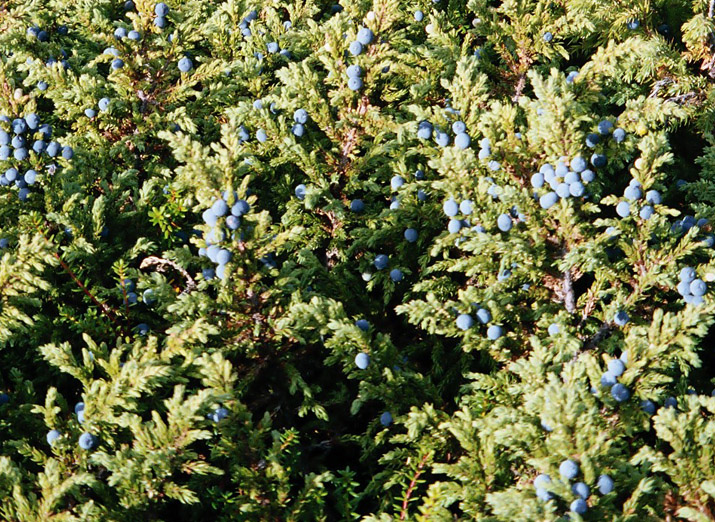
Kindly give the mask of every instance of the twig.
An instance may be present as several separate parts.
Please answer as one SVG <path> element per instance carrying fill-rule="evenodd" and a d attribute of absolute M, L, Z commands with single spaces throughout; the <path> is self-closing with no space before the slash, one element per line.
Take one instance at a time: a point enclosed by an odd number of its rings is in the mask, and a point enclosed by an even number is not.
<path fill-rule="evenodd" d="M 564 273 L 563 284 L 564 302 L 566 309 L 569 313 L 573 313 L 576 309 L 574 292 L 572 282 L 571 270 L 567 269 Z"/>
<path fill-rule="evenodd" d="M 160 272 L 164 272 L 167 265 L 178 271 L 186 280 L 186 288 L 179 294 L 189 293 L 196 288 L 196 284 L 192 277 L 178 264 L 170 260 L 154 256 L 149 256 L 142 261 L 140 265 L 140 269 L 144 269 L 156 266 L 156 270 Z"/>
<path fill-rule="evenodd" d="M 710 0 L 709 5 L 708 14 L 708 18 L 713 18 L 713 17 L 715 13 L 715 0 Z"/>
<path fill-rule="evenodd" d="M 411 496 L 413 490 L 425 464 L 429 456 L 427 452 L 421 460 L 414 475 L 406 493 L 405 499 L 403 500 L 402 507 L 400 515 L 400 520 L 405 520 L 407 513 L 407 509 L 409 500 Z"/>
<path fill-rule="evenodd" d="M 117 324 L 116 313 L 112 308 L 105 304 L 100 302 L 85 286 L 77 277 L 72 270 L 61 258 L 56 252 L 52 252 L 57 259 L 62 267 L 71 277 L 83 291 L 107 316 L 114 324 Z"/>

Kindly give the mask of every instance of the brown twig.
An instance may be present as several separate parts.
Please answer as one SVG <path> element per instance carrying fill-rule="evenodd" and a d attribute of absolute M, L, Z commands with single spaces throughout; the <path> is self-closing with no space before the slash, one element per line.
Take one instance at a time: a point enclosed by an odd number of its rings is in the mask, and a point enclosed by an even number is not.
<path fill-rule="evenodd" d="M 173 261 L 154 256 L 149 256 L 142 261 L 140 265 L 140 269 L 144 269 L 155 266 L 157 271 L 164 272 L 167 265 L 178 271 L 186 280 L 186 288 L 179 294 L 189 293 L 196 288 L 196 283 L 187 271 L 182 267 Z"/>
<path fill-rule="evenodd" d="M 418 465 L 415 473 L 409 486 L 407 490 L 406 495 L 403 501 L 400 516 L 400 520 L 405 520 L 407 513 L 407 509 L 409 500 L 411 496 L 413 490 L 425 464 L 429 456 L 429 453 L 426 453 Z"/>
<path fill-rule="evenodd" d="M 56 252 L 52 252 L 58 260 L 63 269 L 67 272 L 82 290 L 102 311 L 114 324 L 118 324 L 116 319 L 117 313 L 110 306 L 103 303 L 98 300 L 85 286 L 77 277 L 70 267 L 66 264 Z"/>

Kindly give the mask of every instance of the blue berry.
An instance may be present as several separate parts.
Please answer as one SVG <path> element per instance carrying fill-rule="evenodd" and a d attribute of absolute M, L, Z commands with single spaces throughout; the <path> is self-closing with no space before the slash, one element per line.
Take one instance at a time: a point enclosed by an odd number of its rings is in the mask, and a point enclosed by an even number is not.
<path fill-rule="evenodd" d="M 153 289 L 149 288 L 149 289 L 144 290 L 143 295 L 142 293 L 143 300 L 145 304 L 149 305 L 153 304 L 156 300 L 155 298 Z"/>
<path fill-rule="evenodd" d="M 586 140 L 586 145 L 590 148 L 594 148 L 600 141 L 600 136 L 595 133 L 591 133 L 587 135 Z"/>
<path fill-rule="evenodd" d="M 600 475 L 597 481 L 597 485 L 601 494 L 606 495 L 612 492 L 614 488 L 614 483 L 612 479 L 607 475 Z"/>
<path fill-rule="evenodd" d="M 550 500 L 553 498 L 553 494 L 546 490 L 542 488 L 536 488 L 536 495 L 538 499 L 545 502 Z"/>
<path fill-rule="evenodd" d="M 476 313 L 477 319 L 483 324 L 488 324 L 492 319 L 491 312 L 490 314 L 489 310 L 483 308 L 479 308 Z"/>
<path fill-rule="evenodd" d="M 578 77 L 579 73 L 578 71 L 573 71 L 569 72 L 566 78 L 566 82 L 570 84 L 573 84 L 576 78 Z"/>
<path fill-rule="evenodd" d="M 558 334 L 560 330 L 558 324 L 554 323 L 552 323 L 548 328 L 548 333 L 550 336 L 554 336 Z"/>
<path fill-rule="evenodd" d="M 630 214 L 630 205 L 629 203 L 625 201 L 620 201 L 622 202 L 619 202 L 616 208 L 616 212 L 620 217 L 625 218 L 629 216 Z"/>
<path fill-rule="evenodd" d="M 626 136 L 626 134 L 625 130 L 621 128 L 616 128 L 613 133 L 613 137 L 616 142 L 616 143 L 620 143 L 624 141 Z"/>
<path fill-rule="evenodd" d="M 390 271 L 390 278 L 391 278 L 393 282 L 398 282 L 402 280 L 403 279 L 403 275 L 402 271 L 396 268 Z"/>
<path fill-rule="evenodd" d="M 690 293 L 694 296 L 703 296 L 707 290 L 707 286 L 705 282 L 700 279 L 694 279 L 690 284 Z"/>
<path fill-rule="evenodd" d="M 128 32 L 127 36 L 130 40 L 134 41 L 138 41 L 141 39 L 141 35 L 138 31 L 134 30 L 132 30 Z"/>
<path fill-rule="evenodd" d="M 367 368 L 370 362 L 370 358 L 368 354 L 363 352 L 360 353 L 356 355 L 354 362 L 358 368 L 363 370 Z"/>
<path fill-rule="evenodd" d="M 117 58 L 113 60 L 111 64 L 112 69 L 116 70 L 121 68 L 125 65 L 124 64 L 123 60 Z"/>
<path fill-rule="evenodd" d="M 358 31 L 357 36 L 357 40 L 360 44 L 365 45 L 369 45 L 372 41 L 374 36 L 371 30 L 363 27 Z"/>
<path fill-rule="evenodd" d="M 449 233 L 453 234 L 457 234 L 461 229 L 462 228 L 462 224 L 461 220 L 453 218 L 454 219 L 450 219 L 449 223 L 447 228 Z"/>
<path fill-rule="evenodd" d="M 243 199 L 239 199 L 231 208 L 231 214 L 237 217 L 240 217 L 248 213 L 250 209 L 250 205 Z"/>
<path fill-rule="evenodd" d="M 443 204 L 443 210 L 445 214 L 449 217 L 453 217 L 457 215 L 459 211 L 459 206 L 456 201 L 452 197 Z"/>
<path fill-rule="evenodd" d="M 229 413 L 227 409 L 223 407 L 219 407 L 210 415 L 210 419 L 214 422 L 219 422 L 224 419 L 228 417 Z"/>
<path fill-rule="evenodd" d="M 23 161 L 27 159 L 28 155 L 27 149 L 23 148 L 19 148 L 15 149 L 13 153 L 13 157 L 18 161 Z"/>
<path fill-rule="evenodd" d="M 459 329 L 463 330 L 467 330 L 472 327 L 474 323 L 473 319 L 470 315 L 466 314 L 460 314 L 456 319 L 456 324 Z"/>
<path fill-rule="evenodd" d="M 297 137 L 302 137 L 304 134 L 305 129 L 303 124 L 298 123 L 292 126 L 291 132 Z"/>
<path fill-rule="evenodd" d="M 614 318 L 614 322 L 618 325 L 623 326 L 629 321 L 629 317 L 625 311 L 619 311 L 615 314 Z"/>
<path fill-rule="evenodd" d="M 232 255 L 231 256 L 231 252 L 226 249 L 220 249 L 216 257 L 217 261 L 218 264 L 223 265 L 227 264 L 231 259 Z"/>
<path fill-rule="evenodd" d="M 395 175 L 391 180 L 391 186 L 392 190 L 396 190 L 400 188 L 404 185 L 405 181 L 403 177 L 399 175 Z"/>
<path fill-rule="evenodd" d="M 349 46 L 349 51 L 351 55 L 356 56 L 360 55 L 361 54 L 363 50 L 363 46 L 359 41 L 355 40 Z"/>
<path fill-rule="evenodd" d="M 488 166 L 489 170 L 496 172 L 496 171 L 500 170 L 501 167 L 499 162 L 495 160 L 491 160 L 490 162 L 489 160 Z"/>
<path fill-rule="evenodd" d="M 189 58 L 185 56 L 185 57 L 181 58 L 178 63 L 178 67 L 181 72 L 186 73 L 190 71 L 193 67 L 193 63 L 192 62 Z"/>
<path fill-rule="evenodd" d="M 392 415 L 389 412 L 385 412 L 381 414 L 380 419 L 380 423 L 385 427 L 389 426 L 393 421 Z"/>
<path fill-rule="evenodd" d="M 47 442 L 49 445 L 53 445 L 53 444 L 61 435 L 59 431 L 55 429 L 51 429 L 47 434 L 46 437 Z"/>
<path fill-rule="evenodd" d="M 583 184 L 579 181 L 578 181 L 569 185 L 569 192 L 571 196 L 575 197 L 579 197 L 583 196 L 585 192 L 585 188 Z"/>
<path fill-rule="evenodd" d="M 542 36 L 544 42 L 548 43 L 551 42 L 553 38 L 553 34 L 550 32 L 545 32 Z"/>
<path fill-rule="evenodd" d="M 116 39 L 121 39 L 127 36 L 127 31 L 125 28 L 121 27 L 117 27 L 114 32 L 114 35 Z"/>
<path fill-rule="evenodd" d="M 570 503 L 570 510 L 578 515 L 582 515 L 586 513 L 588 509 L 588 506 L 585 500 L 581 498 L 579 498 Z"/>
<path fill-rule="evenodd" d="M 679 276 L 680 280 L 687 283 L 691 283 L 696 277 L 696 273 L 694 269 L 690 267 L 686 267 L 681 270 L 681 271 Z"/>
<path fill-rule="evenodd" d="M 678 403 L 676 398 L 671 396 L 671 397 L 666 398 L 664 402 L 664 407 L 669 408 L 677 408 Z"/>
<path fill-rule="evenodd" d="M 552 483 L 551 477 L 547 474 L 540 474 L 534 479 L 533 484 L 535 488 L 543 488 L 547 486 Z"/>
<path fill-rule="evenodd" d="M 641 219 L 648 220 L 653 216 L 654 211 L 653 207 L 649 205 L 646 205 L 641 208 L 639 215 Z"/>
<path fill-rule="evenodd" d="M 222 199 L 218 199 L 212 204 L 211 209 L 214 215 L 218 217 L 223 217 L 229 212 L 229 208 L 226 202 Z"/>
<path fill-rule="evenodd" d="M 365 332 L 367 332 L 369 328 L 369 323 L 367 320 L 363 319 L 358 319 L 355 324 L 361 330 Z"/>
<path fill-rule="evenodd" d="M 420 22 L 423 20 L 424 16 L 423 12 L 419 10 L 418 10 L 414 12 L 414 17 L 415 21 Z"/>
<path fill-rule="evenodd" d="M 43 91 L 44 91 L 48 88 L 48 84 L 47 83 L 43 81 L 39 81 L 37 84 L 37 86 L 38 90 Z"/>
<path fill-rule="evenodd" d="M 104 112 L 105 110 L 106 112 L 108 108 L 110 103 L 110 99 L 106 97 L 99 99 L 98 105 L 99 109 Z"/>
<path fill-rule="evenodd" d="M 31 169 L 27 171 L 26 172 L 24 176 L 24 180 L 27 184 L 28 185 L 33 185 L 36 181 L 37 175 L 37 171 Z"/>
<path fill-rule="evenodd" d="M 154 11 L 157 16 L 161 17 L 165 17 L 167 16 L 169 12 L 169 8 L 165 3 L 161 2 L 157 4 L 156 5 Z"/>
<path fill-rule="evenodd" d="M 591 157 L 591 162 L 593 166 L 597 168 L 601 168 L 605 166 L 607 163 L 607 159 L 605 155 L 601 154 L 594 153 Z"/>
<path fill-rule="evenodd" d="M 532 187 L 537 189 L 542 187 L 544 184 L 544 177 L 543 173 L 539 172 L 535 173 L 531 176 L 531 183 Z"/>
<path fill-rule="evenodd" d="M 404 236 L 407 241 L 411 243 L 416 242 L 418 237 L 418 231 L 413 228 L 409 228 L 404 231 Z"/>
<path fill-rule="evenodd" d="M 258 129 L 256 133 L 256 138 L 260 143 L 264 143 L 266 142 L 268 138 L 265 130 L 263 129 Z"/>
<path fill-rule="evenodd" d="M 549 192 L 539 197 L 539 203 L 541 207 L 546 210 L 550 208 L 557 203 L 558 199 L 558 195 L 554 192 Z"/>
<path fill-rule="evenodd" d="M 351 66 L 347 67 L 346 73 L 349 79 L 350 78 L 361 77 L 362 75 L 362 68 L 358 65 L 349 65 Z"/>
<path fill-rule="evenodd" d="M 583 482 L 577 482 L 572 485 L 572 492 L 583 499 L 588 499 L 590 495 L 590 489 L 588 485 Z"/>
<path fill-rule="evenodd" d="M 624 198 L 634 201 L 639 199 L 642 197 L 642 193 L 639 187 L 630 185 L 625 189 L 624 194 Z"/>
<path fill-rule="evenodd" d="M 351 211 L 356 212 L 362 212 L 364 209 L 364 204 L 362 200 L 360 199 L 356 199 L 351 202 L 350 207 Z"/>
<path fill-rule="evenodd" d="M 455 121 L 452 125 L 452 130 L 455 135 L 466 132 L 466 124 L 462 121 Z"/>
<path fill-rule="evenodd" d="M 561 476 L 568 480 L 571 480 L 577 477 L 579 473 L 579 467 L 577 463 L 570 459 L 568 459 L 563 461 L 560 465 L 559 470 Z"/>
<path fill-rule="evenodd" d="M 467 199 L 468 200 L 463 200 L 459 205 L 459 209 L 462 214 L 465 215 L 471 215 L 473 211 L 473 205 L 472 201 Z"/>
<path fill-rule="evenodd" d="M 487 330 L 487 335 L 488 339 L 493 341 L 499 339 L 503 334 L 503 330 L 501 326 L 497 325 L 491 325 Z"/>
<path fill-rule="evenodd" d="M 273 54 L 277 53 L 280 50 L 277 42 L 270 42 L 266 44 L 266 49 L 268 53 Z"/>
<path fill-rule="evenodd" d="M 293 121 L 304 125 L 309 122 L 308 121 L 308 113 L 309 112 L 304 109 L 297 109 L 293 114 Z"/>
<path fill-rule="evenodd" d="M 571 169 L 575 172 L 580 173 L 587 169 L 587 163 L 585 159 L 580 156 L 576 156 L 571 162 Z"/>
<path fill-rule="evenodd" d="M 449 145 L 450 139 L 449 135 L 446 132 L 438 131 L 435 134 L 435 141 L 439 147 L 445 147 Z"/>
<path fill-rule="evenodd" d="M 377 255 L 374 261 L 374 266 L 379 270 L 381 270 L 387 267 L 389 260 L 388 256 L 384 254 L 381 254 Z"/>
<path fill-rule="evenodd" d="M 98 438 L 93 435 L 89 433 L 85 432 L 80 435 L 79 440 L 79 446 L 84 450 L 90 450 L 94 449 L 98 446 L 99 442 Z"/>
<path fill-rule="evenodd" d="M 607 120 L 601 120 L 603 121 L 599 122 L 597 127 L 598 129 L 599 134 L 604 135 L 609 135 L 612 131 L 613 127 L 613 123 Z"/>
<path fill-rule="evenodd" d="M 96 112 L 95 110 L 91 108 L 87 108 L 84 112 L 86 116 L 86 117 L 91 119 L 95 117 L 96 116 Z"/>
<path fill-rule="evenodd" d="M 652 401 L 648 400 L 644 400 L 642 401 L 641 402 L 641 408 L 647 413 L 651 415 L 653 415 L 656 411 L 656 407 L 654 403 Z"/>
<path fill-rule="evenodd" d="M 36 130 L 39 125 L 40 121 L 38 116 L 34 113 L 30 113 L 24 118 L 28 128 L 31 130 Z"/>
<path fill-rule="evenodd" d="M 603 374 L 602 375 L 600 381 L 602 386 L 609 387 L 610 387 L 617 383 L 617 376 L 612 373 L 613 372 L 608 371 Z"/>
<path fill-rule="evenodd" d="M 624 373 L 625 369 L 625 365 L 622 360 L 618 359 L 613 359 L 608 362 L 607 366 L 609 373 L 611 373 L 617 377 L 619 377 Z"/>
<path fill-rule="evenodd" d="M 570 192 L 570 188 L 568 184 L 564 183 L 559 183 L 556 188 L 556 194 L 561 198 L 567 198 L 571 195 Z"/>
<path fill-rule="evenodd" d="M 617 402 L 622 402 L 627 401 L 630 397 L 630 392 L 626 386 L 620 383 L 615 383 L 611 389 L 611 394 Z"/>
<path fill-rule="evenodd" d="M 462 133 L 457 134 L 454 142 L 456 147 L 463 150 L 469 147 L 471 140 L 470 136 L 464 132 L 460 132 Z"/>
<path fill-rule="evenodd" d="M 511 217 L 507 214 L 501 214 L 497 220 L 497 228 L 503 232 L 507 232 L 511 230 L 513 223 Z"/>

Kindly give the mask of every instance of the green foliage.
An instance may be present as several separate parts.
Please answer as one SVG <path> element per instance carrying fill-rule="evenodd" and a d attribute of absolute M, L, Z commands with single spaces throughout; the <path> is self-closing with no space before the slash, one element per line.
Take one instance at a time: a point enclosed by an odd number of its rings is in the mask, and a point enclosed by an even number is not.
<path fill-rule="evenodd" d="M 8 1 L 0 5 L 0 116 L 0 130 L 14 138 L 13 120 L 34 114 L 53 131 L 26 130 L 28 160 L 16 159 L 17 146 L 0 134 L 0 211 L 0 518 L 10 521 L 261 520 L 299 521 L 482 520 L 713 520 L 715 516 L 713 333 L 715 307 L 709 287 L 700 304 L 678 294 L 681 270 L 691 266 L 708 287 L 715 281 L 712 224 L 715 214 L 715 29 L 712 2 L 681 0 L 339 1 L 170 1 L 163 26 L 154 1 Z M 552 206 L 539 202 L 560 183 L 533 186 L 532 175 L 555 167 L 575 170 L 579 157 L 594 174 L 581 196 L 560 197 Z M 590 486 L 585 514 L 572 513 L 575 480 Z M 626 367 L 617 380 L 629 396 L 618 396 L 607 371 L 618 357 Z M 375 36 L 357 56 L 349 48 L 367 26 Z M 560 477 L 560 464 L 569 458 L 580 466 L 577 480 Z M 449 225 L 443 203 L 470 201 Z M 455 146 L 454 123 L 463 122 L 471 144 Z M 361 68 L 362 87 L 348 88 L 348 66 Z M 84 433 L 96 436 L 96 447 L 82 449 L 77 442 Z M 613 492 L 598 491 L 602 474 L 613 478 Z M 542 490 L 533 484 L 539 473 L 552 477 Z M 233 219 L 211 209 L 222 199 Z M 419 136 L 427 120 L 434 127 L 429 140 Z M 31 150 L 55 142 L 58 154 Z M 369 355 L 368 367 L 358 368 L 356 355 Z M 188 73 L 177 68 L 184 56 L 192 61 Z M 299 128 L 297 109 L 305 109 L 308 120 Z M 464 313 L 474 321 L 465 328 L 456 321 Z M 637 182 L 638 198 L 623 192 Z M 512 229 L 497 228 L 506 215 Z"/>

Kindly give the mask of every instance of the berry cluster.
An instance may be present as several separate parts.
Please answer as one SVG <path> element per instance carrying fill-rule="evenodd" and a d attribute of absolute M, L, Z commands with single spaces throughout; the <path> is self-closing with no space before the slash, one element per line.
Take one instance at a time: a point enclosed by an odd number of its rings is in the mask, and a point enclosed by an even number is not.
<path fill-rule="evenodd" d="M 686 267 L 681 270 L 679 276 L 680 282 L 677 286 L 677 290 L 687 304 L 699 305 L 703 303 L 704 301 L 703 297 L 707 291 L 707 285 L 702 279 L 698 278 L 695 270 L 691 267 Z"/>
<path fill-rule="evenodd" d="M 0 116 L 0 162 L 6 162 L 11 165 L 0 177 L 0 186 L 9 186 L 13 183 L 19 190 L 18 195 L 21 201 L 25 201 L 29 195 L 31 186 L 36 183 L 38 175 L 36 168 L 40 167 L 42 154 L 54 159 L 59 153 L 65 160 L 70 160 L 74 154 L 73 149 L 69 146 L 62 147 L 57 141 L 49 141 L 52 135 L 52 127 L 48 124 L 41 124 L 39 117 L 33 112 L 24 117 L 16 118 L 11 121 L 7 115 Z M 51 164 L 46 167 L 49 174 L 53 174 L 57 168 L 56 164 Z M 24 165 L 32 168 L 25 169 Z"/>
<path fill-rule="evenodd" d="M 356 40 L 352 41 L 349 46 L 348 50 L 351 55 L 356 56 L 360 55 L 363 51 L 365 46 L 369 45 L 373 40 L 374 36 L 372 31 L 368 28 L 362 26 L 357 33 Z"/>
<path fill-rule="evenodd" d="M 451 138 L 448 132 L 438 127 L 435 128 L 433 124 L 425 119 L 418 123 L 417 137 L 423 140 L 428 140 L 434 136 L 435 143 L 440 147 L 445 147 L 450 144 Z M 459 121 L 455 121 L 452 125 L 452 131 L 455 135 L 454 139 L 454 143 L 456 147 L 463 150 L 468 148 L 471 143 L 471 138 L 467 131 L 465 122 Z"/>
<path fill-rule="evenodd" d="M 618 378 L 625 372 L 627 359 L 624 357 L 626 352 L 625 351 L 620 359 L 613 359 L 608 362 L 607 366 L 608 370 L 601 375 L 601 385 L 610 388 L 612 397 L 618 402 L 622 402 L 627 401 L 630 397 L 630 391 L 626 386 L 618 382 Z"/>
<path fill-rule="evenodd" d="M 591 493 L 590 487 L 584 482 L 576 482 L 571 485 L 571 491 L 576 497 L 570 504 L 570 511 L 579 515 L 584 515 L 588 509 L 587 501 Z M 545 502 L 554 498 L 553 494 L 549 489 L 553 479 L 547 474 L 539 474 L 533 481 L 537 498 Z M 579 465 L 570 458 L 561 462 L 559 469 L 559 473 L 562 479 L 567 482 L 573 480 L 579 475 L 580 471 Z M 603 474 L 597 480 L 597 486 L 601 495 L 606 495 L 612 492 L 614 488 L 613 480 L 607 475 Z"/>
<path fill-rule="evenodd" d="M 557 203 L 559 199 L 567 199 L 571 197 L 583 197 L 586 192 L 586 186 L 596 178 L 593 171 L 589 169 L 586 160 L 580 156 L 576 156 L 567 164 L 567 159 L 563 158 L 557 162 L 556 167 L 548 163 L 541 166 L 538 172 L 531 176 L 531 184 L 534 189 L 541 189 L 547 183 L 552 190 L 540 195 L 539 200 L 540 207 L 547 210 Z"/>
<path fill-rule="evenodd" d="M 228 249 L 219 247 L 221 243 L 225 241 L 227 235 L 226 231 L 231 234 L 238 229 L 241 223 L 240 218 L 249 212 L 250 206 L 245 200 L 239 199 L 236 192 L 225 191 L 223 197 L 214 201 L 211 207 L 205 210 L 202 215 L 204 223 L 213 228 L 203 236 L 207 247 L 199 249 L 199 255 L 204 256 L 217 265 L 214 273 L 208 268 L 202 273 L 206 279 L 211 279 L 215 273 L 220 279 L 224 280 L 226 276 L 225 271 L 227 263 L 231 260 L 232 254 Z"/>
<path fill-rule="evenodd" d="M 457 316 L 456 321 L 456 326 L 461 330 L 466 331 L 470 329 L 474 326 L 475 322 L 472 316 L 466 313 L 462 313 Z M 486 334 L 488 339 L 494 341 L 502 337 L 504 332 L 502 326 L 493 324 L 488 326 Z M 492 320 L 492 316 L 489 310 L 485 308 L 477 306 L 476 316 L 478 321 L 483 325 L 489 324 Z"/>

